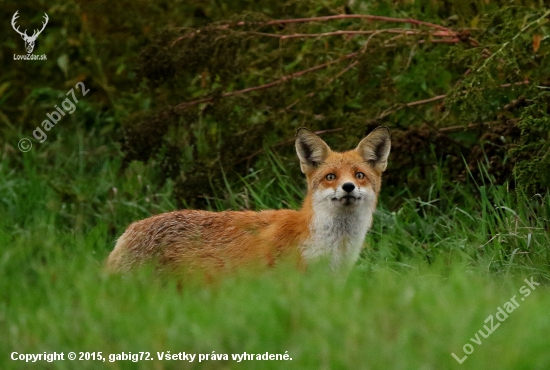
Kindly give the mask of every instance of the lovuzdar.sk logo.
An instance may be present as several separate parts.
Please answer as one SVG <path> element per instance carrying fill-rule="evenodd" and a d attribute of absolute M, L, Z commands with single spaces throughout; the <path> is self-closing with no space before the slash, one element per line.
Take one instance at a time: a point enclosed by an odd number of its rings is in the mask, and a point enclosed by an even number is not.
<path fill-rule="evenodd" d="M 19 31 L 19 26 L 16 25 L 16 21 L 19 16 L 17 10 L 12 17 L 11 24 L 14 30 L 22 37 L 24 41 L 27 54 L 18 55 L 14 54 L 14 60 L 46 60 L 47 58 L 45 54 L 41 55 L 36 55 L 32 54 L 35 46 L 36 39 L 42 32 L 45 28 L 49 20 L 48 15 L 44 12 L 44 19 L 41 30 L 34 29 L 33 34 L 28 36 L 26 28 L 24 32 Z"/>

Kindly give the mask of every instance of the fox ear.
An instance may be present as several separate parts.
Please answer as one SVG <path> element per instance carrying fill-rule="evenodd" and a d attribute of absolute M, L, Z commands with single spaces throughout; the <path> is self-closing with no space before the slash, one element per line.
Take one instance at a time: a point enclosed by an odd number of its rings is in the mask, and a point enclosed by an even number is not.
<path fill-rule="evenodd" d="M 356 150 L 366 162 L 370 164 L 377 172 L 384 172 L 387 166 L 387 162 L 391 147 L 390 130 L 384 126 L 380 126 L 375 129 L 366 137 L 360 142 L 356 149 Z"/>
<path fill-rule="evenodd" d="M 302 172 L 305 173 L 309 172 L 316 168 L 319 164 L 323 163 L 331 150 L 327 144 L 322 139 L 312 132 L 304 128 L 300 128 L 297 130 L 295 143 L 297 154 L 299 158 Z"/>

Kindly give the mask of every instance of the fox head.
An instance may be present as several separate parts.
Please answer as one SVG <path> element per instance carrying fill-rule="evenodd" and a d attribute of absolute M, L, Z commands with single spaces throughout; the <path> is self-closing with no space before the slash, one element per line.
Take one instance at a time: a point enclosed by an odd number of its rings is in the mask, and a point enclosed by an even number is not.
<path fill-rule="evenodd" d="M 339 210 L 345 212 L 353 209 L 372 208 L 376 205 L 377 198 L 381 185 L 381 174 L 386 168 L 391 145 L 389 128 L 381 126 L 377 128 L 361 141 L 355 149 L 345 152 L 333 152 L 321 138 L 305 128 L 298 129 L 295 144 L 301 167 L 302 172 L 306 175 L 308 183 L 308 193 L 311 197 L 313 208 L 320 207 L 331 210 L 337 214 Z"/>

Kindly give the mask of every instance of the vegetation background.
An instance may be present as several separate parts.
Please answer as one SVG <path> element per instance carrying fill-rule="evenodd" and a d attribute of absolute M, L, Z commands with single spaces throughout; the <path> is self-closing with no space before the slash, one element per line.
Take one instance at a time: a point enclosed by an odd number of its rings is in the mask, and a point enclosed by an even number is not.
<path fill-rule="evenodd" d="M 549 10 L 542 0 L 403 1 L 197 1 L 60 1 L 0 1 L 0 216 L 0 369 L 15 368 L 156 368 L 442 369 L 453 368 L 546 369 L 550 367 L 548 306 L 550 197 L 549 91 L 550 83 Z M 305 126 L 318 132 L 334 149 L 349 149 L 378 124 L 392 129 L 392 152 L 375 221 L 359 263 L 345 283 L 316 265 L 303 274 L 281 266 L 262 274 L 239 274 L 212 285 L 152 278 L 146 270 L 127 277 L 107 276 L 101 264 L 129 222 L 172 209 L 191 207 L 219 210 L 299 207 L 306 189 L 292 145 L 295 128 Z M 541 284 L 488 338 L 477 336 L 488 318 L 519 292 L 528 277 Z M 34 55 L 47 54 L 47 61 L 15 61 L 13 54 L 25 54 L 23 41 L 9 23 L 17 10 L 21 29 L 38 29 L 46 12 L 50 20 L 36 43 Z M 99 352 L 107 359 L 28 364 L 10 359 L 12 353 Z M 81 81 L 89 93 L 76 89 L 76 112 L 63 116 L 40 144 L 32 133 Z M 229 355 L 230 360 L 197 362 L 157 361 L 157 352 Z M 287 352 L 293 361 L 231 361 L 231 354 Z M 156 360 L 109 362 L 109 354 L 148 351 Z M 21 138 L 30 138 L 33 149 L 24 153 L 17 148 Z M 461 365 L 451 354 L 463 359 L 468 342 L 474 350 Z"/>

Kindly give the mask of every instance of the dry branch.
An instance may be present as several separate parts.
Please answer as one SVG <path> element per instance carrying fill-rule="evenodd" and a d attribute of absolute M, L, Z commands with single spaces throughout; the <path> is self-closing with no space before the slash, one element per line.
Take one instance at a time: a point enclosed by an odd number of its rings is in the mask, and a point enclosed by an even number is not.
<path fill-rule="evenodd" d="M 284 19 L 273 20 L 264 22 L 250 22 L 242 21 L 231 24 L 222 25 L 215 28 L 222 29 L 228 29 L 232 27 L 253 26 L 266 26 L 299 23 L 320 22 L 343 19 L 365 19 L 371 21 L 379 21 L 393 23 L 403 23 L 426 27 L 439 30 L 439 32 L 435 32 L 433 36 L 444 37 L 451 37 L 456 38 L 458 33 L 446 27 L 432 23 L 409 18 L 398 18 L 372 15 L 352 14 L 342 14 L 340 15 L 304 18 Z M 257 34 L 261 34 L 265 36 L 278 37 L 283 39 L 287 38 L 304 37 L 318 37 L 316 36 L 308 36 L 308 34 L 301 34 L 305 36 L 281 35 L 257 32 Z M 201 30 L 182 36 L 174 40 L 170 45 L 173 46 L 183 39 L 192 37 Z M 335 34 L 344 34 L 344 32 L 360 32 L 364 34 L 371 31 L 335 31 Z M 391 33 L 401 33 L 400 29 L 387 29 Z M 403 30 L 405 33 L 417 31 L 418 30 Z M 329 36 L 330 33 L 326 33 L 325 36 Z"/>
<path fill-rule="evenodd" d="M 370 15 L 354 14 L 342 14 L 340 15 L 317 17 L 303 18 L 285 19 L 273 20 L 265 22 L 245 22 L 243 21 L 222 26 L 219 28 L 229 28 L 233 26 L 246 26 L 250 25 L 257 26 L 265 26 L 286 24 L 314 22 L 320 22 L 343 19 L 364 19 L 372 21 L 380 21 L 394 23 L 404 23 L 438 29 L 445 32 L 447 36 L 456 36 L 455 32 L 448 28 L 443 26 L 428 22 L 420 21 L 415 19 L 395 18 L 391 17 Z"/>
<path fill-rule="evenodd" d="M 356 56 L 359 52 L 354 52 L 341 57 L 339 59 L 328 62 L 288 75 L 284 76 L 279 79 L 266 84 L 261 85 L 222 94 L 221 97 L 222 98 L 233 96 L 240 95 L 250 92 L 269 88 L 292 79 L 314 71 L 320 70 L 332 65 L 352 58 Z M 188 102 L 184 102 L 179 104 L 174 107 L 176 109 L 182 109 L 194 105 L 207 102 L 211 102 L 216 98 L 212 97 L 208 97 L 210 98 L 205 98 Z"/>
<path fill-rule="evenodd" d="M 223 93 L 218 98 L 222 98 L 245 94 L 249 92 L 261 90 L 270 88 L 292 79 L 314 71 L 322 69 L 345 60 L 353 58 L 359 54 L 364 53 L 371 38 L 376 35 L 383 33 L 395 33 L 400 35 L 396 37 L 414 35 L 426 35 L 440 38 L 433 38 L 427 41 L 435 43 L 455 43 L 460 42 L 457 32 L 453 31 L 446 27 L 435 24 L 414 19 L 406 19 L 369 15 L 347 14 L 330 16 L 274 20 L 263 22 L 245 22 L 243 21 L 232 24 L 227 24 L 217 28 L 226 29 L 231 27 L 252 25 L 263 26 L 297 23 L 320 22 L 341 19 L 364 19 L 372 21 L 380 21 L 387 22 L 404 23 L 436 29 L 437 31 L 429 33 L 419 30 L 393 29 L 371 30 L 360 30 L 356 31 L 348 30 L 343 30 L 314 34 L 308 34 L 300 33 L 284 35 L 251 31 L 252 34 L 270 37 L 275 37 L 280 39 L 321 37 L 341 35 L 370 35 L 365 45 L 360 52 L 356 52 L 345 55 L 336 60 L 325 63 L 288 75 L 282 77 L 272 82 L 235 91 Z M 217 97 L 207 97 L 197 100 L 181 103 L 175 106 L 175 109 L 181 109 L 195 105 L 214 101 Z M 357 62 L 351 64 L 335 77 L 331 82 L 339 77 L 344 73 L 355 66 Z M 189 34 L 181 37 L 172 42 L 172 46 L 182 39 L 188 37 L 192 37 L 201 30 Z M 419 40 L 418 43 L 424 43 L 428 40 Z M 305 95 L 312 96 L 312 93 Z M 295 104 L 291 104 L 288 108 Z"/>
<path fill-rule="evenodd" d="M 261 149 L 257 151 L 246 157 L 242 158 L 238 161 L 237 160 L 236 164 L 240 163 L 244 161 L 247 161 L 247 168 L 249 168 L 251 159 L 260 154 L 266 151 L 264 150 L 266 149 Z M 317 135 L 321 135 L 329 133 L 342 131 L 345 129 L 341 127 L 342 128 L 329 129 L 313 132 Z M 295 142 L 295 139 L 289 139 L 291 140 L 286 140 L 275 144 L 270 147 L 272 148 L 278 147 L 281 146 L 288 145 Z"/>
<path fill-rule="evenodd" d="M 357 60 L 350 64 L 336 75 L 327 81 L 324 85 L 325 86 L 329 85 L 344 74 L 345 73 L 354 67 L 358 64 Z M 298 99 L 289 105 L 284 109 L 285 111 L 290 109 L 304 98 L 310 98 L 314 96 L 316 92 L 312 91 L 304 96 L 304 97 Z"/>
<path fill-rule="evenodd" d="M 285 34 L 267 33 L 252 31 L 249 32 L 250 34 L 275 38 L 279 38 L 283 40 L 297 38 L 316 38 L 346 35 L 369 35 L 377 33 L 406 34 L 404 35 L 428 35 L 436 37 L 453 37 L 455 35 L 449 36 L 447 32 L 439 31 L 430 33 L 419 30 L 411 30 L 396 28 L 398 29 L 369 30 L 342 30 L 320 33 L 303 33 Z"/>
<path fill-rule="evenodd" d="M 434 96 L 434 97 L 426 99 L 400 104 L 396 107 L 392 109 L 389 109 L 383 112 L 375 118 L 373 120 L 377 121 L 386 117 L 396 112 L 405 108 L 420 105 L 429 103 L 445 99 L 447 97 L 447 93 L 442 95 Z M 527 78 L 526 80 L 513 83 L 500 84 L 499 88 L 505 88 L 513 86 L 518 86 L 527 84 L 531 83 Z"/>

